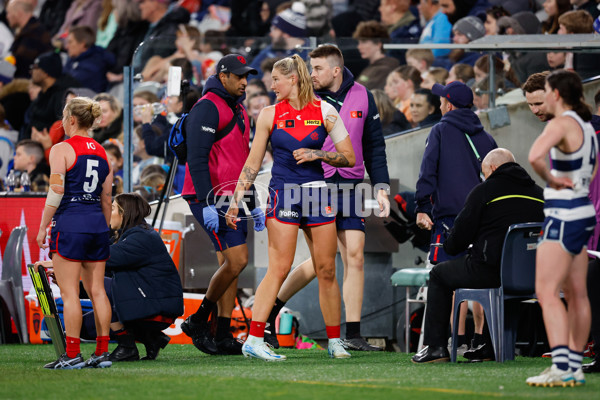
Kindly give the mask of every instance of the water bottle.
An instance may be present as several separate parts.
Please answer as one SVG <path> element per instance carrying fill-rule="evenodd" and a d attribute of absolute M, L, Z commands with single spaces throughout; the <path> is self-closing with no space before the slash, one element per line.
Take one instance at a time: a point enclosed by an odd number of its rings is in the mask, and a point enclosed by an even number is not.
<path fill-rule="evenodd" d="M 156 115 L 161 114 L 166 111 L 166 106 L 163 104 L 159 102 L 154 102 L 156 103 L 152 103 L 153 114 Z"/>
<path fill-rule="evenodd" d="M 29 192 L 30 190 L 30 184 L 31 184 L 29 175 L 28 175 L 27 171 L 24 171 L 21 175 L 21 179 L 20 181 L 23 193 L 24 192 Z"/>
<path fill-rule="evenodd" d="M 14 192 L 15 186 L 15 174 L 14 170 L 11 170 L 7 178 L 7 184 L 9 192 Z"/>

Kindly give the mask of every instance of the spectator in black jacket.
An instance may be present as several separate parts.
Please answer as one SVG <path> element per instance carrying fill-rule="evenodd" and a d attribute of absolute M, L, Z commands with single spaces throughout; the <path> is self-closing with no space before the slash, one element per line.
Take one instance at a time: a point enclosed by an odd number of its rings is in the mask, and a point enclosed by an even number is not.
<path fill-rule="evenodd" d="M 15 57 L 17 69 L 14 76 L 16 78 L 27 78 L 31 77 L 29 67 L 37 56 L 51 49 L 50 36 L 43 26 L 33 15 L 34 8 L 31 2 L 24 0 L 13 0 L 7 4 L 6 15 L 10 27 L 15 34 L 14 40 L 9 52 Z"/>
<path fill-rule="evenodd" d="M 180 24 L 186 25 L 190 19 L 190 14 L 185 8 L 177 6 L 169 7 L 170 0 L 155 0 L 149 1 L 138 2 L 141 13 L 142 20 L 149 22 L 150 26 L 144 37 L 144 46 L 137 55 L 133 62 L 135 69 L 143 67 L 151 56 L 157 55 L 163 57 L 167 57 L 176 51 L 175 41 L 176 37 L 176 33 Z"/>
<path fill-rule="evenodd" d="M 106 265 L 106 271 L 112 275 L 110 288 L 113 296 L 108 296 L 113 306 L 113 322 L 115 314 L 119 322 L 110 323 L 119 346 L 110 355 L 110 361 L 131 361 L 139 359 L 139 354 L 134 340 L 142 342 L 146 349 L 146 359 L 154 360 L 160 351 L 171 339 L 161 331 L 165 329 L 179 316 L 183 314 L 183 292 L 178 272 L 159 234 L 144 221 L 151 211 L 149 204 L 137 193 L 124 193 L 117 196 L 113 202 L 110 225 L 116 232 L 116 240 L 110 249 L 110 257 Z"/>
<path fill-rule="evenodd" d="M 500 147 L 489 152 L 482 164 L 482 171 L 486 180 L 474 188 L 469 194 L 462 210 L 457 217 L 448 237 L 442 246 L 448 254 L 458 254 L 468 249 L 468 255 L 437 264 L 431 271 L 428 292 L 428 309 L 425 319 L 424 348 L 411 359 L 415 363 L 445 362 L 449 360 L 447 345 L 447 328 L 451 312 L 453 291 L 457 288 L 491 288 L 500 286 L 500 262 L 504 236 L 509 226 L 518 223 L 543 221 L 543 192 L 522 167 L 517 164 L 511 152 Z M 477 358 L 483 356 L 493 358 L 489 330 L 485 329 L 486 342 L 475 350 L 466 352 L 465 357 Z"/>
<path fill-rule="evenodd" d="M 106 50 L 114 54 L 116 59 L 116 62 L 111 71 L 107 73 L 107 78 L 109 82 L 116 84 L 123 81 L 123 67 L 130 65 L 135 51 L 138 46 L 143 40 L 148 28 L 148 22 L 141 19 L 140 11 L 138 2 L 134 1 L 113 1 L 114 5 L 115 17 L 117 24 L 117 29 L 112 39 L 106 48 Z M 140 69 L 144 66 L 139 66 Z"/>
<path fill-rule="evenodd" d="M 36 58 L 31 66 L 32 77 L 31 79 L 32 83 L 41 87 L 41 91 L 36 98 L 27 109 L 30 117 L 28 125 L 24 125 L 20 135 L 20 139 L 27 139 L 31 137 L 32 127 L 38 131 L 50 130 L 50 128 L 54 122 L 61 119 L 64 104 L 65 92 L 67 88 L 59 79 L 62 74 L 62 65 L 60 56 L 53 52 L 47 52 Z"/>

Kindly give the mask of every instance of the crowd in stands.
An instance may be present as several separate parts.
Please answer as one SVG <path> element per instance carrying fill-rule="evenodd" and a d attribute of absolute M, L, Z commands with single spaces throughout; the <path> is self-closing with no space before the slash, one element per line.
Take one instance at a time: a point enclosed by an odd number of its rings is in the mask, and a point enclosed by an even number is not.
<path fill-rule="evenodd" d="M 386 136 L 410 129 L 434 125 L 441 117 L 438 97 L 431 94 L 432 84 L 459 80 L 473 89 L 475 109 L 486 109 L 490 91 L 495 90 L 498 103 L 513 90 L 512 98 L 522 98 L 520 87 L 532 73 L 563 68 L 577 71 L 583 79 L 597 75 L 598 56 L 594 53 L 542 52 L 500 52 L 495 55 L 495 79 L 488 77 L 489 57 L 476 51 L 439 49 L 384 50 L 386 43 L 466 44 L 487 36 L 536 34 L 561 35 L 594 32 L 594 22 L 600 14 L 596 0 L 345 0 L 257 1 L 215 0 L 209 1 L 139 0 L 4 0 L 0 15 L 0 173 L 4 180 L 10 170 L 20 173 L 13 159 L 18 145 L 32 141 L 39 144 L 44 156 L 38 163 L 46 164 L 51 146 L 65 139 L 61 123 L 62 110 L 69 97 L 84 96 L 98 100 L 102 107 L 102 117 L 90 134 L 110 151 L 118 187 L 122 186 L 124 99 L 123 66 L 132 66 L 135 76 L 133 104 L 133 185 L 149 199 L 155 198 L 165 182 L 169 165 L 173 158 L 167 147 L 166 139 L 173 123 L 201 97 L 204 82 L 212 74 L 219 59 L 230 52 L 242 53 L 259 73 L 247 86 L 245 102 L 253 125 L 261 108 L 273 103 L 275 97 L 271 89 L 271 69 L 276 60 L 297 53 L 304 59 L 314 43 L 307 38 L 318 37 L 317 43 L 337 42 L 355 79 L 372 91 L 378 107 Z M 170 66 L 179 66 L 190 87 L 178 97 L 165 95 Z M 262 167 L 269 167 L 271 161 L 268 153 Z M 176 178 L 174 192 L 179 192 L 181 185 Z"/>

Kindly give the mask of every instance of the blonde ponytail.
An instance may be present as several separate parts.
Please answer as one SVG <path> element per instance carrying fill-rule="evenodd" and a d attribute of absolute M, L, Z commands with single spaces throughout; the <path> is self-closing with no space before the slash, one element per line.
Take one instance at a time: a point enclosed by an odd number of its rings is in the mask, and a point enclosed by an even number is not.
<path fill-rule="evenodd" d="M 298 99 L 301 107 L 303 108 L 310 103 L 317 100 L 313 90 L 312 80 L 307 67 L 303 59 L 298 55 L 296 54 L 278 61 L 274 64 L 273 69 L 279 70 L 283 75 L 288 76 L 291 74 L 295 74 L 298 78 Z"/>

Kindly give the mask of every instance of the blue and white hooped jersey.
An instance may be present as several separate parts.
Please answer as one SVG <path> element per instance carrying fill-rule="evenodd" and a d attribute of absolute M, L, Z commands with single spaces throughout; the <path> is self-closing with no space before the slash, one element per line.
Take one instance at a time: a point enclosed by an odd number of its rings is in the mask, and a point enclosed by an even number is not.
<path fill-rule="evenodd" d="M 577 121 L 583 131 L 583 142 L 579 149 L 571 153 L 565 153 L 554 147 L 550 150 L 551 172 L 554 177 L 565 177 L 570 178 L 574 185 L 572 189 L 562 189 L 558 190 L 548 187 L 544 188 L 544 197 L 545 201 L 544 210 L 546 216 L 550 216 L 565 221 L 572 221 L 595 216 L 595 210 L 588 197 L 590 183 L 596 163 L 598 151 L 598 144 L 594 129 L 590 123 L 585 122 L 573 111 L 566 111 L 561 115 L 571 117 Z"/>
<path fill-rule="evenodd" d="M 101 206 L 101 196 L 103 189 L 103 184 L 110 171 L 105 150 L 98 142 L 91 138 L 77 135 L 65 141 L 74 149 L 76 156 L 75 162 L 67 170 L 65 176 L 65 191 L 61 202 L 54 216 L 52 228 L 58 231 L 87 233 L 106 232 L 108 228 Z"/>

